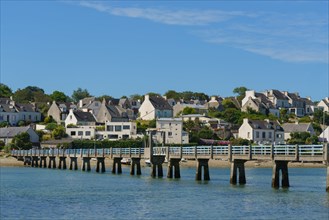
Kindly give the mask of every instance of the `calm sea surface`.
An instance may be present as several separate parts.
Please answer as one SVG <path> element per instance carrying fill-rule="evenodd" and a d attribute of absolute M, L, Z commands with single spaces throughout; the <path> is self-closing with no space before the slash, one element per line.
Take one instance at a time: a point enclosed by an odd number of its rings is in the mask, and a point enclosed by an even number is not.
<path fill-rule="evenodd" d="M 0 219 L 152 219 L 302 219 L 329 219 L 329 193 L 325 192 L 326 178 L 326 170 L 319 168 L 289 168 L 290 186 L 287 190 L 282 189 L 276 190 L 271 188 L 271 181 L 272 169 L 266 168 L 246 169 L 247 185 L 243 186 L 233 186 L 229 184 L 229 168 L 210 168 L 211 182 L 195 181 L 195 169 L 187 168 L 181 170 L 181 180 L 171 180 L 166 178 L 154 179 L 150 177 L 150 168 L 144 168 L 140 177 L 130 176 L 128 167 L 124 167 L 122 175 L 111 174 L 108 167 L 107 173 L 99 174 L 94 171 L 89 172 L 62 170 L 55 170 L 39 168 L 24 168 L 0 167 L 1 183 L 0 187 L 1 197 Z"/>

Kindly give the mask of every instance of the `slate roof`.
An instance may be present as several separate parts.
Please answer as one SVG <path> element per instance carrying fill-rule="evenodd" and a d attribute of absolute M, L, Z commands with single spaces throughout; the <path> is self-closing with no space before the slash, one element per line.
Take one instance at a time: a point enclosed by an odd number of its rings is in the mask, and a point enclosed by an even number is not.
<path fill-rule="evenodd" d="M 6 128 L 0 128 L 0 137 L 3 138 L 12 138 L 21 133 L 26 132 L 27 132 L 27 130 L 31 127 L 10 127 Z"/>
<path fill-rule="evenodd" d="M 277 122 L 275 121 L 271 121 L 267 122 L 266 120 L 250 120 L 250 119 L 248 120 L 251 127 L 255 129 L 269 130 L 273 130 L 273 129 L 277 131 L 284 131 L 283 127 Z"/>
<path fill-rule="evenodd" d="M 307 105 L 314 106 L 315 105 L 314 102 L 313 102 L 307 98 L 301 98 L 302 101 Z"/>
<path fill-rule="evenodd" d="M 284 100 L 288 100 L 288 98 L 282 93 L 278 90 L 272 90 L 273 92 L 273 96 L 277 98 L 277 99 Z"/>
<path fill-rule="evenodd" d="M 297 94 L 293 93 L 288 93 L 288 96 L 294 101 L 300 101 L 300 98 Z"/>
<path fill-rule="evenodd" d="M 91 122 L 96 122 L 96 120 L 93 115 L 89 112 L 75 111 L 73 112 L 78 121 Z"/>
<path fill-rule="evenodd" d="M 162 97 L 158 96 L 150 96 L 149 99 L 152 104 L 153 105 L 155 109 L 164 110 L 171 110 L 173 109 L 171 105 Z"/>
<path fill-rule="evenodd" d="M 283 127 L 285 132 L 287 133 L 298 132 L 307 132 L 308 129 L 310 125 L 310 123 L 301 123 L 297 124 L 293 123 L 286 123 L 281 126 Z"/>
<path fill-rule="evenodd" d="M 15 105 L 9 104 L 7 104 L 7 102 L 3 100 L 1 100 L 0 105 L 0 112 L 39 112 L 39 110 L 32 104 L 23 104 L 15 103 Z"/>
<path fill-rule="evenodd" d="M 266 107 L 273 108 L 275 108 L 272 102 L 267 98 L 265 94 L 261 93 L 259 93 L 255 92 L 255 97 L 261 100 L 262 103 L 266 105 Z"/>
<path fill-rule="evenodd" d="M 88 97 L 84 98 L 80 101 L 82 101 L 82 107 L 86 107 L 84 106 L 88 105 L 95 100 L 95 97 Z"/>

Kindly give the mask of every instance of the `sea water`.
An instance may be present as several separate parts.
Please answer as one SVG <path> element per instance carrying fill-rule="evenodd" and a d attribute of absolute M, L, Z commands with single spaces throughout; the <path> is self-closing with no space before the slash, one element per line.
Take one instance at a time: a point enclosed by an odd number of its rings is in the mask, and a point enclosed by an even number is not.
<path fill-rule="evenodd" d="M 329 219 L 329 193 L 325 192 L 326 180 L 326 168 L 289 168 L 290 189 L 271 189 L 271 182 L 272 168 L 246 168 L 247 185 L 242 186 L 229 184 L 230 169 L 226 168 L 210 168 L 210 181 L 195 181 L 195 168 L 181 168 L 181 179 L 155 178 L 150 177 L 150 168 L 142 168 L 142 176 L 129 176 L 129 167 L 123 167 L 123 173 L 119 175 L 110 173 L 108 168 L 105 174 L 96 173 L 94 169 L 90 172 L 24 167 L 0 167 L 1 188 L 0 209 L 0 219 L 153 219 Z"/>

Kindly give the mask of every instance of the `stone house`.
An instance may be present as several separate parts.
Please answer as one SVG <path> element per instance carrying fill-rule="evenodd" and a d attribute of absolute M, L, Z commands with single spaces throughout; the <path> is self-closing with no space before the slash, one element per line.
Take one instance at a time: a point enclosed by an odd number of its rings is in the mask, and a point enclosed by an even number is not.
<path fill-rule="evenodd" d="M 75 111 L 71 109 L 70 110 L 68 116 L 66 117 L 65 124 L 66 127 L 71 124 L 73 125 L 82 126 L 96 126 L 96 119 L 92 113 L 88 112 L 78 111 L 80 110 Z"/>
<path fill-rule="evenodd" d="M 283 93 L 278 90 L 267 90 L 269 91 L 265 91 L 264 94 L 273 104 L 276 108 L 290 108 L 291 104 L 290 106 L 289 99 Z"/>
<path fill-rule="evenodd" d="M 111 104 L 106 104 L 105 98 L 102 102 L 101 106 L 97 115 L 96 116 L 97 122 L 100 123 L 106 123 L 107 121 L 112 122 L 128 122 L 129 120 L 129 116 L 128 118 L 129 111 L 121 107 Z"/>
<path fill-rule="evenodd" d="M 49 109 L 47 115 L 52 117 L 58 124 L 65 123 L 66 118 L 69 113 L 70 109 L 75 110 L 77 110 L 77 106 L 73 103 L 69 102 L 57 102 L 53 101 L 52 104 Z"/>
<path fill-rule="evenodd" d="M 94 115 L 96 116 L 98 113 L 101 106 L 101 102 L 95 99 L 95 97 L 89 97 L 87 98 L 86 98 L 79 100 L 79 104 L 78 106 L 79 110 L 86 112 L 90 112 Z"/>
<path fill-rule="evenodd" d="M 279 111 L 273 104 L 264 94 L 255 92 L 254 90 L 249 90 L 248 92 L 247 90 L 244 99 L 242 100 L 242 104 L 241 111 L 247 112 L 249 108 L 257 112 L 264 114 L 268 115 L 266 114 L 270 113 L 278 117 L 280 116 L 280 112 Z"/>

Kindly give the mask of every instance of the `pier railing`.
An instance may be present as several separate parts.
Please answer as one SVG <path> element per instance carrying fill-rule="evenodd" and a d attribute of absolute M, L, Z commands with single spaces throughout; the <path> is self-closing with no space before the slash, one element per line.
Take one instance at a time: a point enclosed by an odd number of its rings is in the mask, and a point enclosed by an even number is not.
<path fill-rule="evenodd" d="M 168 147 L 152 147 L 152 155 L 162 155 L 167 157 L 167 159 L 172 158 L 177 158 L 194 159 L 198 158 L 221 159 L 227 160 L 242 159 L 248 160 L 257 159 L 287 160 L 294 161 L 328 161 L 328 150 L 324 147 L 329 145 L 258 145 L 256 146 L 203 146 L 181 147 L 174 146 Z M 42 149 L 20 150 L 13 150 L 12 155 L 17 157 L 22 156 L 44 156 L 55 157 L 53 156 L 62 157 L 112 157 L 139 157 L 144 156 L 144 148 L 136 148 L 133 147 L 129 148 L 119 148 L 97 149 Z"/>

